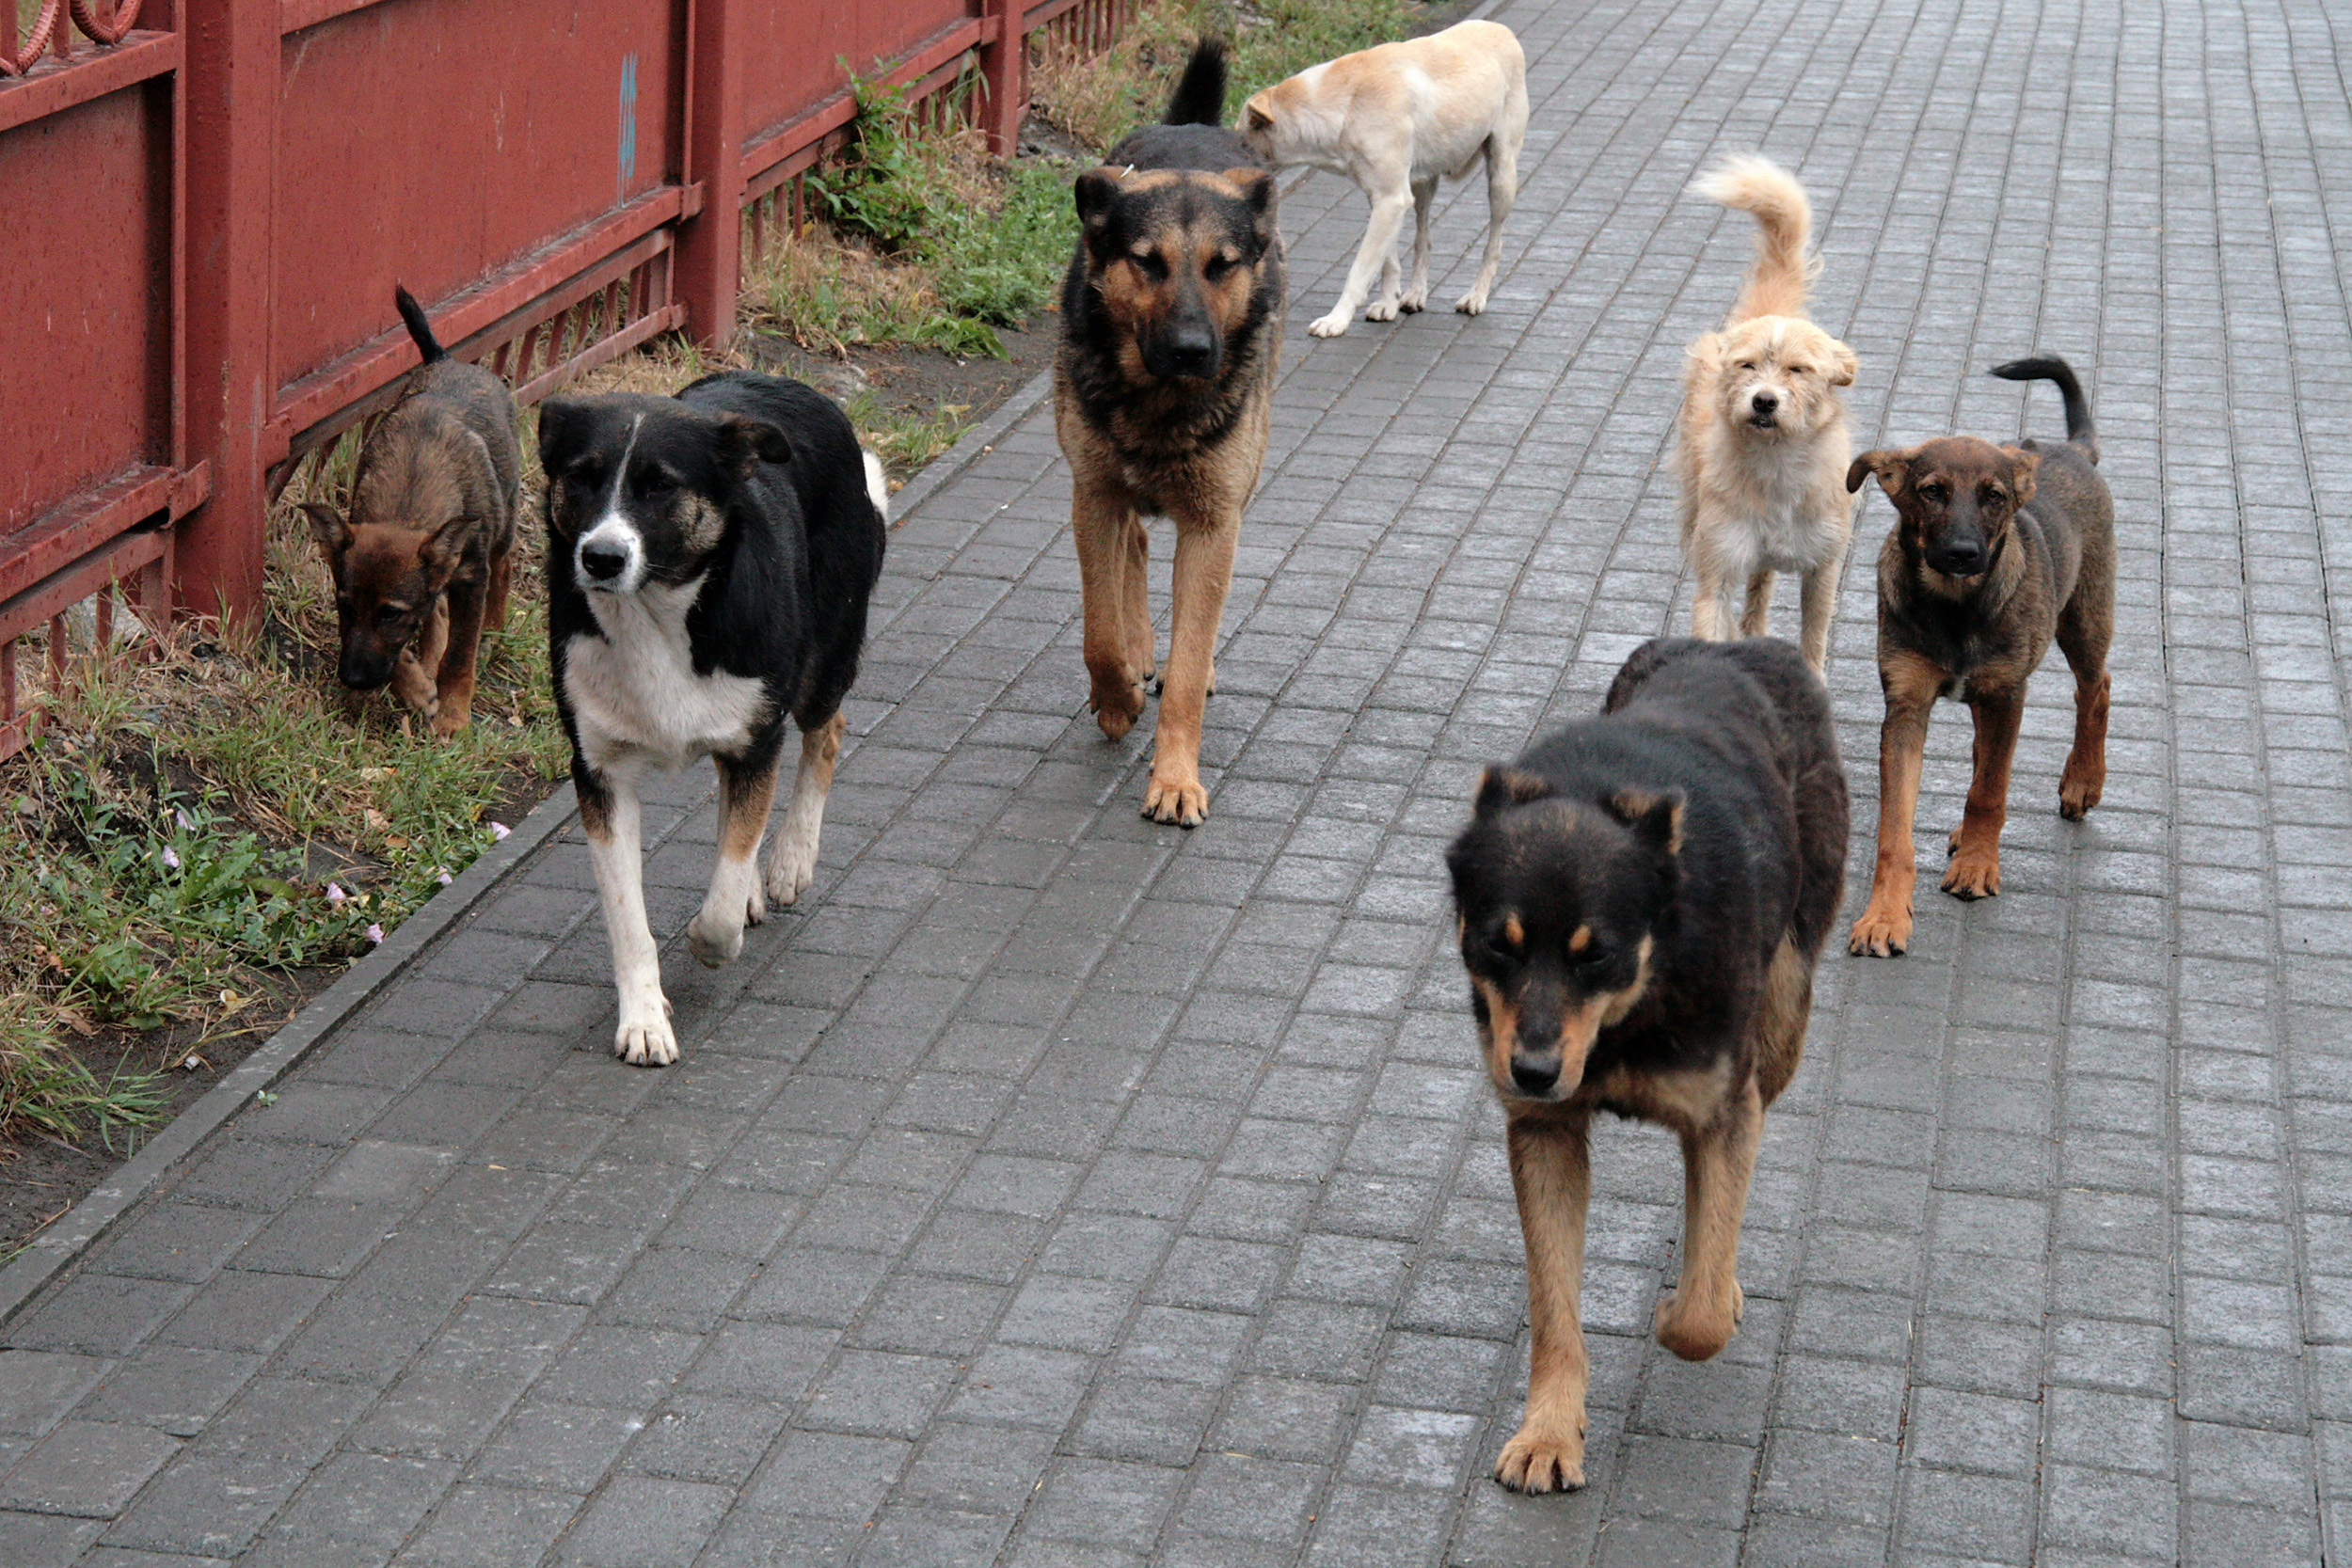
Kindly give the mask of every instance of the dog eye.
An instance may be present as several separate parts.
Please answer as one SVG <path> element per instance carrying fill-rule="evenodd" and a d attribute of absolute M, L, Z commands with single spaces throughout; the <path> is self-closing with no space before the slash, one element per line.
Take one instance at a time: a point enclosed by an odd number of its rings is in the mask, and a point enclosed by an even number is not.
<path fill-rule="evenodd" d="M 1517 963 L 1519 959 L 1519 953 L 1500 929 L 1486 934 L 1483 940 L 1483 944 L 1486 953 L 1495 958 L 1509 963 Z"/>
<path fill-rule="evenodd" d="M 1220 256 L 1210 258 L 1203 267 L 1203 275 L 1207 279 L 1214 281 L 1223 277 L 1233 269 L 1235 262 Z"/>
<path fill-rule="evenodd" d="M 1165 259 L 1158 252 L 1148 252 L 1136 257 L 1135 261 L 1147 277 L 1155 281 L 1165 280 L 1169 275 L 1169 268 Z"/>
<path fill-rule="evenodd" d="M 1788 373 L 1794 375 L 1803 375 L 1810 373 L 1809 368 L 1802 365 L 1790 365 L 1786 367 Z"/>
<path fill-rule="evenodd" d="M 1939 483 L 1931 483 L 1918 487 L 1917 494 L 1924 499 L 1933 502 L 1941 502 L 1947 499 L 1948 493 L 1947 487 Z"/>

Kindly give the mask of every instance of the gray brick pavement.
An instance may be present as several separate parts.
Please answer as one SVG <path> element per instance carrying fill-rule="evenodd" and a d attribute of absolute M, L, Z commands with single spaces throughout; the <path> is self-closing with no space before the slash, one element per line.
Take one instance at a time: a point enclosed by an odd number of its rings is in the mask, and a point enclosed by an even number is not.
<path fill-rule="evenodd" d="M 0 1334 L 0 1562 L 487 1564 L 1718 1564 L 2302 1562 L 2352 1552 L 2352 818 L 2344 700 L 2352 524 L 2330 479 L 2352 460 L 2352 131 L 2340 19 L 2317 5 L 1518 5 L 1534 114 L 1495 309 L 1305 339 L 1360 231 L 1360 197 L 1319 179 L 1285 200 L 1298 295 L 1267 481 L 1247 525 L 1203 751 L 1214 812 L 1192 835 L 1135 817 L 1148 730 L 1112 749 L 1086 718 L 1066 489 L 1045 409 L 1024 418 L 896 533 L 816 889 L 723 974 L 668 962 L 687 1060 L 655 1074 L 610 1059 L 610 974 L 580 845 L 553 844 Z M 2067 734 L 2065 681 L 2045 676 L 2027 717 L 2002 898 L 1964 908 L 1930 895 L 1904 961 L 1826 960 L 1808 1062 L 1770 1123 L 1745 1235 L 1746 1325 L 1716 1364 L 1682 1366 L 1643 1337 L 1673 1249 L 1680 1182 L 1667 1139 L 1630 1126 L 1601 1134 L 1589 1243 L 1593 1486 L 1574 1498 L 1513 1498 L 1485 1479 L 1524 1389 L 1523 1299 L 1507 1172 L 1444 938 L 1438 856 L 1479 766 L 1593 704 L 1626 650 L 1688 613 L 1664 464 L 1683 343 L 1721 315 L 1746 258 L 1745 225 L 1679 193 L 1708 153 L 1758 145 L 1804 172 L 1828 253 L 1816 313 L 1861 354 L 1861 438 L 2053 428 L 2057 411 L 1978 372 L 2035 346 L 2073 356 L 2095 394 L 2122 525 L 2112 772 L 2106 804 L 2080 829 L 2046 810 Z M 1873 500 L 1841 608 L 1831 678 L 1858 797 L 1875 786 L 1869 554 L 1888 515 Z M 713 830 L 706 775 L 648 803 L 648 904 L 672 933 L 698 901 Z M 1964 723 L 1947 713 L 1931 740 L 1921 820 L 1953 817 L 1967 779 Z M 1484 215 L 1474 190 L 1439 220 L 1439 257 L 1458 271 Z"/>

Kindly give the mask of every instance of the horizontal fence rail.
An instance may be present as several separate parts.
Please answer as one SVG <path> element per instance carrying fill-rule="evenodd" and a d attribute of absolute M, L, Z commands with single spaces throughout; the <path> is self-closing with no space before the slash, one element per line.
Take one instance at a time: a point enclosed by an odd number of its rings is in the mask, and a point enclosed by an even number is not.
<path fill-rule="evenodd" d="M 151 626 L 178 611 L 249 618 L 261 603 L 265 516 L 299 465 L 385 407 L 418 356 L 391 308 L 395 282 L 419 294 L 451 352 L 494 369 L 527 404 L 660 334 L 676 331 L 713 345 L 731 338 L 744 266 L 781 230 L 806 221 L 802 179 L 851 134 L 851 71 L 966 113 L 999 154 L 1016 147 L 1032 42 L 1093 54 L 1133 16 L 1129 0 L 0 0 L 0 221 L 10 235 L 0 301 L 0 757 L 24 745 L 39 720 L 19 686 L 19 641 L 40 637 L 52 688 L 76 638 L 108 645 L 119 594 Z"/>

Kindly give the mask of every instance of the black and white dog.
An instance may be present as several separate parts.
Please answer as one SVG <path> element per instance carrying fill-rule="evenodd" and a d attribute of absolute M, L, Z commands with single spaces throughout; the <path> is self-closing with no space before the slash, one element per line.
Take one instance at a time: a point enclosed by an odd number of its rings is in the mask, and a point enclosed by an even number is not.
<path fill-rule="evenodd" d="M 549 400 L 540 408 L 540 453 L 547 480 L 548 617 L 554 696 L 573 747 L 573 774 L 612 947 L 619 1002 L 615 1052 L 632 1064 L 667 1065 L 678 1055 L 643 895 L 638 780 L 647 768 L 674 769 L 711 755 L 723 786 L 718 857 L 707 896 L 687 932 L 695 958 L 715 968 L 739 954 L 744 925 L 763 920 L 769 902 L 790 905 L 813 879 L 822 816 L 844 727 L 838 708 L 857 672 L 869 596 L 883 559 L 886 497 L 882 471 L 836 404 L 798 382 L 743 372 L 707 376 L 672 398 L 622 394 Z M 755 863 L 772 801 L 787 715 L 801 729 L 802 755 L 788 808 L 761 880 Z"/>

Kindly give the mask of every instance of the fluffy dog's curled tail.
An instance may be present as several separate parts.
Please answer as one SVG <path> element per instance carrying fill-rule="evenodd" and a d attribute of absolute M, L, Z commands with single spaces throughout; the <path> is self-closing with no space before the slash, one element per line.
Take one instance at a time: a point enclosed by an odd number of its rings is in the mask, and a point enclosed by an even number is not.
<path fill-rule="evenodd" d="M 397 309 L 409 333 L 419 349 L 424 361 L 430 363 L 450 357 L 435 338 L 426 312 L 404 287 L 396 285 L 395 299 Z"/>
<path fill-rule="evenodd" d="M 1172 95 L 1163 124 L 1220 126 L 1227 86 L 1227 44 L 1222 39 L 1211 36 L 1200 38 Z"/>
<path fill-rule="evenodd" d="M 1795 178 L 1770 160 L 1752 154 L 1730 157 L 1694 182 L 1696 193 L 1727 206 L 1752 214 L 1759 224 L 1756 257 L 1724 324 L 1730 326 L 1760 315 L 1803 315 L 1808 281 L 1820 272 L 1820 258 L 1808 256 L 1811 214 L 1807 195 Z"/>
<path fill-rule="evenodd" d="M 1992 375 L 2014 381 L 2048 380 L 2056 385 L 2062 398 L 2069 443 L 2079 447 L 2094 466 L 2099 460 L 2099 444 L 2089 403 L 2068 363 L 2057 356 L 2025 357 L 1994 367 Z"/>

